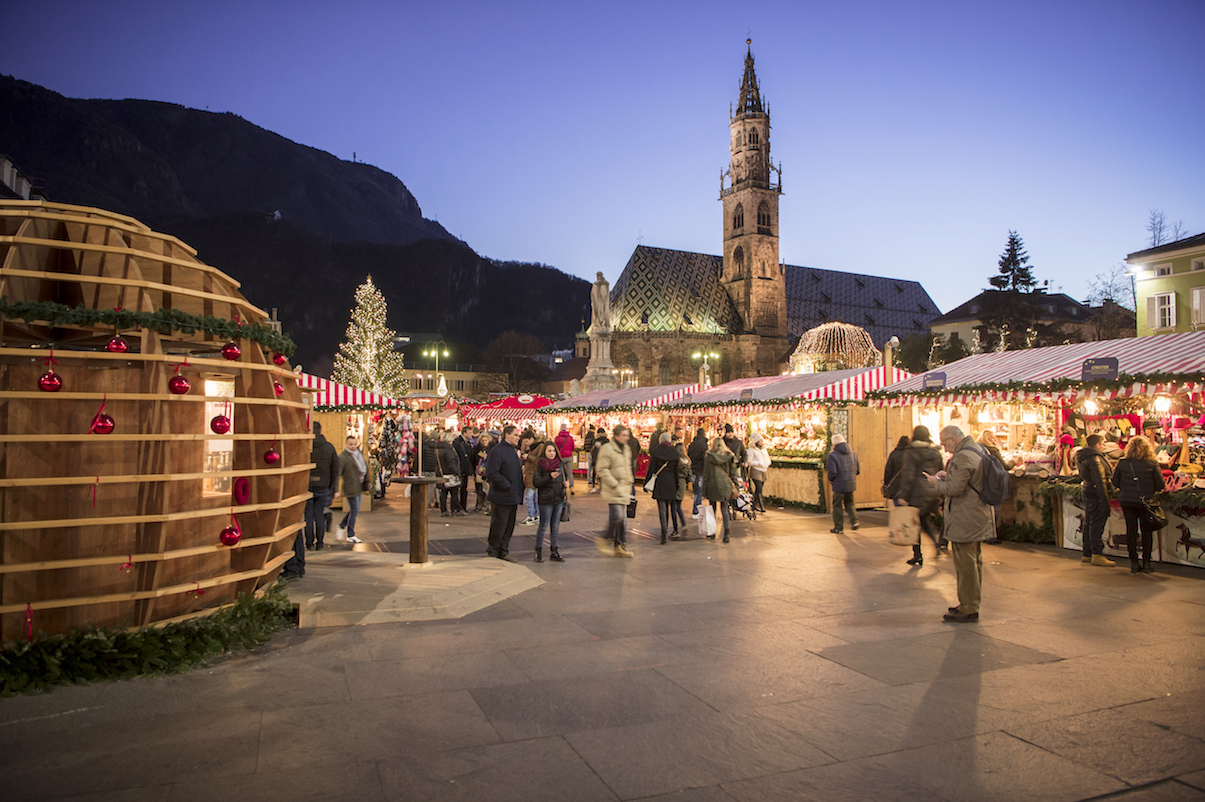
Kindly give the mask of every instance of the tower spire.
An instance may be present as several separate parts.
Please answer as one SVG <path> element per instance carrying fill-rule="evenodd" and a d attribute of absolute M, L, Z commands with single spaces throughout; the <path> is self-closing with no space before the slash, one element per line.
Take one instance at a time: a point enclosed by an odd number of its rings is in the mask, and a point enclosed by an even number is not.
<path fill-rule="evenodd" d="M 754 66 L 754 58 L 751 52 L 751 37 L 747 40 L 747 55 L 745 60 L 743 77 L 737 107 L 737 116 L 752 113 L 762 114 L 764 110 Z"/>

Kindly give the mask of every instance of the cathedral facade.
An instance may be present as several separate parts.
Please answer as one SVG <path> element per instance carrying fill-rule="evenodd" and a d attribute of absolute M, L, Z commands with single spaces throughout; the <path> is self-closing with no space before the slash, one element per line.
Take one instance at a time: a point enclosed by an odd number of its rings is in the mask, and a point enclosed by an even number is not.
<path fill-rule="evenodd" d="M 779 255 L 779 201 L 782 191 L 781 167 L 770 161 L 770 115 L 758 82 L 750 46 L 745 59 L 739 95 L 729 119 L 730 166 L 721 174 L 719 199 L 723 210 L 723 252 L 718 256 L 638 245 L 611 292 L 612 361 L 625 379 L 642 386 L 695 382 L 702 361 L 708 360 L 714 383 L 739 378 L 782 373 L 796 342 L 805 330 L 833 319 L 866 327 L 879 346 L 892 336 L 904 337 L 916 330 L 928 331 L 928 321 L 939 313 L 922 287 L 915 282 L 785 265 Z"/>

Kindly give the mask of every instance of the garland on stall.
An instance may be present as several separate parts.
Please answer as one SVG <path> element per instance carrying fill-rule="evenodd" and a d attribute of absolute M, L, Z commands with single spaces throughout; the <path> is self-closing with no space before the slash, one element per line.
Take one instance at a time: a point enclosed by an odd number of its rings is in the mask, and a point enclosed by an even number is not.
<path fill-rule="evenodd" d="M 1183 517 L 1191 517 L 1205 514 L 1205 491 L 1193 488 L 1185 488 L 1174 491 L 1157 493 L 1155 497 L 1167 510 Z M 1083 500 L 1082 486 L 1079 482 L 1050 481 L 1039 484 L 1039 492 L 1048 499 L 1054 495 L 1064 495 L 1075 500 Z"/>
<path fill-rule="evenodd" d="M 61 635 L 36 634 L 32 640 L 9 641 L 0 646 L 0 697 L 13 694 L 45 691 L 56 685 L 123 679 L 145 674 L 158 675 L 184 672 L 201 665 L 205 660 L 223 653 L 256 647 L 290 625 L 291 606 L 282 581 L 260 596 L 242 595 L 236 603 L 209 616 L 157 627 L 146 627 L 131 631 L 112 628 L 83 628 Z"/>
<path fill-rule="evenodd" d="M 798 509 L 803 511 L 817 513 L 824 513 L 828 511 L 827 507 L 825 503 L 815 504 L 787 499 L 771 496 L 765 496 L 764 500 L 773 506 L 784 508 Z"/>
<path fill-rule="evenodd" d="M 32 324 L 44 322 L 52 327 L 80 326 L 124 330 L 140 328 L 150 329 L 163 334 L 178 332 L 190 335 L 200 331 L 223 340 L 248 339 L 291 358 L 297 346 L 290 337 L 260 323 L 244 324 L 212 316 L 196 316 L 176 310 L 160 309 L 154 312 L 139 312 L 123 309 L 97 310 L 80 305 L 74 308 L 55 302 L 10 302 L 6 296 L 0 296 L 0 317 L 6 317 Z"/>
<path fill-rule="evenodd" d="M 826 398 L 807 399 L 795 398 L 748 401 L 732 400 L 706 403 L 665 404 L 657 409 L 688 414 L 700 414 L 719 409 L 727 409 L 748 414 L 793 411 L 816 407 L 835 407 L 868 406 L 865 400 Z"/>
<path fill-rule="evenodd" d="M 1053 379 L 1047 382 L 1023 382 L 1019 381 L 979 383 L 927 390 L 919 388 L 905 391 L 883 389 L 867 391 L 866 398 L 873 401 L 894 399 L 903 397 L 934 398 L 949 395 L 1000 393 L 1056 394 L 1071 390 L 1119 390 L 1138 384 L 1166 384 L 1192 382 L 1204 383 L 1205 376 L 1191 376 L 1181 373 L 1159 373 L 1120 374 L 1116 380 L 1085 383 L 1079 379 L 1072 377 Z"/>
<path fill-rule="evenodd" d="M 382 406 L 378 404 L 363 404 L 359 405 L 321 405 L 313 407 L 313 411 L 318 412 L 353 412 L 376 411 L 387 411 L 394 410 L 406 412 L 406 408 L 399 406 Z M 308 392 L 303 387 L 302 392 Z"/>

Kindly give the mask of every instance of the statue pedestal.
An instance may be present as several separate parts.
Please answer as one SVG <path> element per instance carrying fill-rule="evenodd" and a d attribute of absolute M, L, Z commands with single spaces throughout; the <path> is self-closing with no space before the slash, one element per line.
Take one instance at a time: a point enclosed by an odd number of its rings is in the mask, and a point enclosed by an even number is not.
<path fill-rule="evenodd" d="M 581 382 L 582 389 L 586 392 L 592 392 L 597 390 L 616 389 L 618 385 L 617 378 L 613 372 L 614 368 L 610 359 L 611 332 L 590 331 L 591 357 L 587 367 L 586 373 Z"/>

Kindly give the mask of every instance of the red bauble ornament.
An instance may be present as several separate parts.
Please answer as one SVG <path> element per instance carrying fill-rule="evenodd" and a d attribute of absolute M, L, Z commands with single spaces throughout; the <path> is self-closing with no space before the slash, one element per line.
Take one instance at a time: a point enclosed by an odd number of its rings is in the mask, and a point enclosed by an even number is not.
<path fill-rule="evenodd" d="M 241 348 L 233 341 L 229 342 L 221 348 L 221 354 L 228 360 L 237 360 L 241 355 Z"/>
<path fill-rule="evenodd" d="M 218 415 L 213 418 L 210 423 L 210 427 L 213 432 L 217 434 L 222 435 L 229 433 L 231 426 L 230 419 L 225 415 Z"/>
<path fill-rule="evenodd" d="M 275 465 L 279 463 L 281 458 L 279 453 L 275 449 L 270 449 L 264 453 L 263 458 L 265 463 L 269 465 Z"/>
<path fill-rule="evenodd" d="M 232 524 L 224 528 L 220 534 L 220 542 L 226 546 L 235 546 L 240 542 L 242 535 L 241 531 L 237 526 Z"/>
<path fill-rule="evenodd" d="M 105 347 L 108 352 L 115 353 L 127 353 L 129 350 L 129 345 L 127 341 L 120 336 L 115 336 L 109 340 Z"/>
<path fill-rule="evenodd" d="M 173 394 L 183 395 L 188 393 L 191 388 L 191 382 L 185 377 L 177 374 L 170 377 L 167 384 L 169 391 Z"/>
<path fill-rule="evenodd" d="M 52 370 L 49 370 L 39 378 L 38 383 L 39 389 L 45 392 L 58 392 L 61 388 L 63 383 L 61 377 Z"/>
<path fill-rule="evenodd" d="M 273 384 L 275 394 L 278 398 L 284 394 L 285 390 L 284 386 L 278 381 L 274 381 Z"/>
<path fill-rule="evenodd" d="M 91 433 L 104 435 L 111 434 L 115 428 L 115 421 L 112 416 L 105 413 L 98 413 L 96 417 L 94 418 L 90 428 Z"/>
<path fill-rule="evenodd" d="M 281 353 L 277 352 L 273 355 L 272 362 L 278 366 L 284 366 L 287 362 L 287 358 Z"/>

